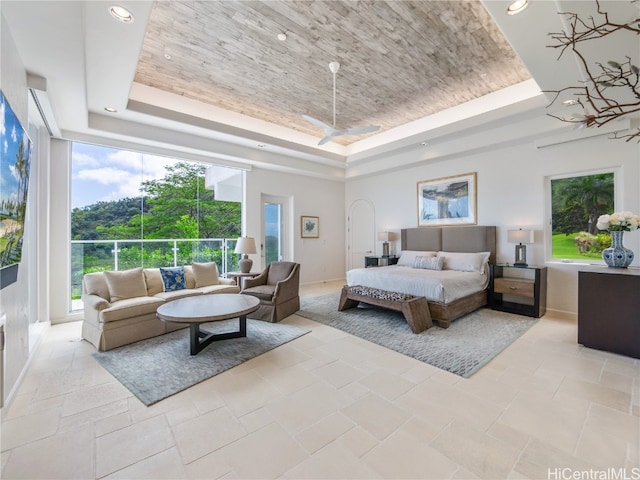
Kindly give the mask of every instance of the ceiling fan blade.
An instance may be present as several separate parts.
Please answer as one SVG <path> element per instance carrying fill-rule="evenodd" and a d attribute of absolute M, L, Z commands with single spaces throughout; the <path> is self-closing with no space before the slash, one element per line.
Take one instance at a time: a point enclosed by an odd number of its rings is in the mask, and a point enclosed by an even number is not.
<path fill-rule="evenodd" d="M 321 121 L 307 115 L 302 115 L 302 116 L 305 120 L 313 125 L 322 129 L 326 131 L 327 132 L 334 130 L 333 127 L 332 127 L 325 123 Z"/>
<path fill-rule="evenodd" d="M 326 143 L 336 136 L 338 135 L 330 134 L 321 139 L 318 144 L 318 146 L 322 145 Z"/>
<path fill-rule="evenodd" d="M 342 134 L 347 135 L 355 135 L 373 132 L 379 130 L 381 126 L 377 125 L 379 126 L 373 126 L 355 127 L 344 130 Z"/>

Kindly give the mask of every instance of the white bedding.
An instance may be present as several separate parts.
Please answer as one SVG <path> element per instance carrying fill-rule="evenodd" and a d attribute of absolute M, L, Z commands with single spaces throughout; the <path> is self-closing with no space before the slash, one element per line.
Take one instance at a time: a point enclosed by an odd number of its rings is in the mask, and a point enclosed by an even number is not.
<path fill-rule="evenodd" d="M 425 296 L 427 300 L 448 303 L 485 289 L 488 285 L 489 277 L 488 273 L 467 272 L 452 270 L 442 270 L 438 271 L 396 265 L 374 268 L 360 268 L 347 271 L 347 282 L 349 286 L 359 285 L 419 296 Z"/>

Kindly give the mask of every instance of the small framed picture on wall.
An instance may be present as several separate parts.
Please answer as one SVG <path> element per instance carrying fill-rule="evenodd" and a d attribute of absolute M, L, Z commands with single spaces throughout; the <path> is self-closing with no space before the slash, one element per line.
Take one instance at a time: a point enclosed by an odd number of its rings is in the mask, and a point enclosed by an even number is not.
<path fill-rule="evenodd" d="M 319 238 L 319 217 L 315 216 L 301 216 L 301 238 Z"/>

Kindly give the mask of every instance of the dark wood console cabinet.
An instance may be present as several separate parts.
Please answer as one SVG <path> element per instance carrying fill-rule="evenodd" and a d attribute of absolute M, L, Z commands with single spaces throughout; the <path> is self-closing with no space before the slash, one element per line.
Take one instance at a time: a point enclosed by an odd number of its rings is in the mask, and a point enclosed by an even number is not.
<path fill-rule="evenodd" d="M 605 267 L 595 267 L 579 272 L 578 281 L 578 342 L 586 347 L 602 350 L 629 356 L 635 358 L 640 358 L 640 269 L 636 268 L 620 269 Z"/>

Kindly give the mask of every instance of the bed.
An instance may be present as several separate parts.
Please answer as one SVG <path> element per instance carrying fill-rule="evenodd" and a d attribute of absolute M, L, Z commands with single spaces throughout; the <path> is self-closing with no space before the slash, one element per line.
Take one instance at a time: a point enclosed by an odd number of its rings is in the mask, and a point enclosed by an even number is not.
<path fill-rule="evenodd" d="M 487 290 L 490 279 L 490 271 L 489 264 L 495 263 L 496 245 L 496 226 L 452 226 L 450 227 L 426 227 L 405 229 L 401 230 L 401 255 L 397 265 L 374 268 L 361 268 L 349 270 L 347 274 L 347 286 L 359 285 L 382 290 L 426 297 L 431 317 L 440 327 L 447 328 L 452 321 L 487 304 Z M 442 270 L 437 270 L 439 264 Z"/>

